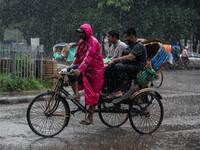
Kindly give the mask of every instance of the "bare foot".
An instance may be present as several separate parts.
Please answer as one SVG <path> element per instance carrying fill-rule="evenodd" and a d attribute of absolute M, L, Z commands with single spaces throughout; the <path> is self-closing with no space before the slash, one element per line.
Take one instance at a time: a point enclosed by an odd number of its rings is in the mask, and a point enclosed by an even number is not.
<path fill-rule="evenodd" d="M 124 94 L 120 91 L 117 91 L 112 94 L 106 96 L 107 99 L 112 99 L 122 96 Z"/>
<path fill-rule="evenodd" d="M 105 96 L 108 94 L 106 93 L 101 92 L 100 95 Z"/>
<path fill-rule="evenodd" d="M 124 94 L 120 91 L 115 91 L 114 93 L 116 97 L 122 96 Z"/>
<path fill-rule="evenodd" d="M 80 100 L 80 95 L 75 95 L 74 93 L 73 97 L 76 99 Z"/>

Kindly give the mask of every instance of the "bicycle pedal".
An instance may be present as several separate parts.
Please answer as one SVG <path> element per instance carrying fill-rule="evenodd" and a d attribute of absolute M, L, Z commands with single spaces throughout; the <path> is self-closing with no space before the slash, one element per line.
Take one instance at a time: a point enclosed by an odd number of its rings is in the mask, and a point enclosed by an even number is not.
<path fill-rule="evenodd" d="M 75 113 L 71 113 L 74 117 L 75 117 Z"/>
<path fill-rule="evenodd" d="M 75 115 L 75 113 L 82 110 L 83 109 L 78 108 L 75 110 L 70 111 L 71 114 L 74 115 Z"/>

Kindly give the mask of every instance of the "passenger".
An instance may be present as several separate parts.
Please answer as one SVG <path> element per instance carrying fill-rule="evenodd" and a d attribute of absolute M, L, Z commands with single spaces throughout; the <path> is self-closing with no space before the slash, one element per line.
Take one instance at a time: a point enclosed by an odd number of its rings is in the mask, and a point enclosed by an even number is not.
<path fill-rule="evenodd" d="M 112 31 L 109 31 L 107 36 L 109 43 L 113 44 L 109 48 L 107 57 L 111 59 L 111 60 L 115 58 L 121 57 L 122 56 L 122 52 L 128 47 L 125 43 L 120 41 L 119 39 L 119 35 L 118 31 L 114 30 L 110 30 Z"/>
<path fill-rule="evenodd" d="M 119 32 L 115 30 L 112 30 L 108 32 L 107 36 L 109 43 L 113 44 L 109 47 L 107 58 L 109 58 L 111 60 L 115 58 L 121 57 L 122 56 L 122 52 L 128 47 L 125 43 L 120 41 L 119 38 Z M 108 92 L 106 91 L 110 89 L 107 89 L 109 83 L 110 85 L 110 82 L 106 79 L 109 79 L 111 74 L 113 73 L 109 71 L 111 71 L 113 70 L 109 68 L 111 67 L 105 67 L 104 74 L 104 83 L 102 87 L 102 95 L 103 95 Z M 104 63 L 107 64 L 110 62 L 108 61 L 106 62 Z"/>
<path fill-rule="evenodd" d="M 84 89 L 85 100 L 85 104 L 90 106 L 89 107 L 89 113 L 86 119 L 83 120 L 79 123 L 86 125 L 93 124 L 93 114 L 95 110 L 96 104 L 98 102 L 103 82 L 103 76 L 104 66 L 102 54 L 101 49 L 101 47 L 97 39 L 92 36 L 92 30 L 89 24 L 85 24 L 81 26 L 80 27 L 80 28 L 76 30 L 79 34 L 81 39 L 78 44 L 77 50 L 75 54 L 75 58 L 72 64 L 68 69 L 69 72 L 72 69 L 74 69 L 75 78 L 74 76 L 69 76 L 69 79 L 71 83 L 72 88 L 74 92 L 73 98 L 80 100 L 79 90 L 83 90 Z"/>
<path fill-rule="evenodd" d="M 110 68 L 111 70 L 112 68 L 112 74 L 108 80 L 112 83 L 108 85 L 110 86 L 107 88 L 111 90 L 108 92 L 114 92 L 114 93 L 107 96 L 108 100 L 110 98 L 112 99 L 120 96 L 123 94 L 120 86 L 121 84 L 127 77 L 132 79 L 136 79 L 137 74 L 146 66 L 147 54 L 147 53 L 146 49 L 142 43 L 137 41 L 136 31 L 132 28 L 129 28 L 128 30 L 124 32 L 124 38 L 126 43 L 129 47 L 123 52 L 122 57 L 120 57 L 113 59 L 108 64 Z"/>

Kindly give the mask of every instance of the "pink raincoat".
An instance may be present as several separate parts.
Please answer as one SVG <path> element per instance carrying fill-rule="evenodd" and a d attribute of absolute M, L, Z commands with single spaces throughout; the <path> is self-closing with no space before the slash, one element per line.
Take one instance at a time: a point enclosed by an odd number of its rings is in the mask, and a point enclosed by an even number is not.
<path fill-rule="evenodd" d="M 92 30 L 89 24 L 85 24 L 80 27 L 80 28 L 84 30 L 87 36 L 86 40 L 82 40 L 82 39 L 79 41 L 77 50 L 75 54 L 75 58 L 73 64 L 74 65 L 81 65 L 77 68 L 82 72 L 82 77 L 83 78 L 78 81 L 79 85 L 79 90 L 83 90 L 84 88 L 85 98 L 85 104 L 88 105 L 93 105 L 97 103 L 100 95 L 101 89 L 103 82 L 103 77 L 104 65 L 102 56 L 101 47 L 98 41 L 92 35 Z"/>

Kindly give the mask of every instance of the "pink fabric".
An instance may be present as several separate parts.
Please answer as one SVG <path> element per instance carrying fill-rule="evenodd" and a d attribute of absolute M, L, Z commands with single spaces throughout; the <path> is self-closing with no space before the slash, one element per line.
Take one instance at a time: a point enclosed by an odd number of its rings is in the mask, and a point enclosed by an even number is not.
<path fill-rule="evenodd" d="M 77 50 L 75 54 L 75 58 L 73 64 L 74 65 L 81 65 L 77 68 L 82 72 L 82 78 L 79 82 L 79 90 L 80 90 L 84 89 L 85 97 L 85 104 L 88 105 L 93 105 L 97 103 L 100 95 L 101 89 L 103 82 L 103 76 L 104 66 L 102 54 L 101 49 L 101 47 L 98 41 L 92 35 L 92 30 L 89 24 L 85 24 L 80 27 L 80 28 L 84 30 L 87 36 L 86 40 L 81 40 L 79 41 Z"/>

